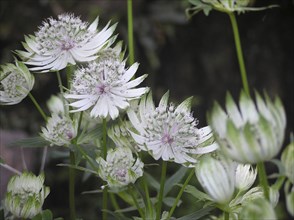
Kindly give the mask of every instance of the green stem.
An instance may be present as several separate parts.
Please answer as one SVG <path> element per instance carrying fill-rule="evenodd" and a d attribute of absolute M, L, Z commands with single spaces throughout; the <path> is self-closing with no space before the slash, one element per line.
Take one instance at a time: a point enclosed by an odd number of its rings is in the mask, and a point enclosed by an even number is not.
<path fill-rule="evenodd" d="M 180 192 L 179 192 L 173 205 L 170 211 L 169 210 L 168 218 L 166 219 L 170 219 L 175 209 L 176 208 L 179 201 L 186 187 L 190 181 L 193 176 L 195 172 L 194 168 L 193 170 L 192 168 L 191 171 L 189 175 L 185 181 L 182 187 L 181 188 Z"/>
<path fill-rule="evenodd" d="M 74 168 L 69 168 L 69 198 L 70 214 L 70 218 L 71 220 L 75 220 L 76 219 L 75 206 L 75 172 Z M 75 156 L 73 151 L 70 151 L 70 163 L 71 165 L 75 165 Z"/>
<path fill-rule="evenodd" d="M 231 12 L 227 14 L 229 15 L 232 26 L 234 37 L 236 49 L 239 65 L 241 76 L 244 90 L 249 97 L 250 95 L 248 83 L 246 70 L 244 61 L 242 49 L 240 39 L 237 22 L 236 19 L 235 14 L 232 12 Z"/>
<path fill-rule="evenodd" d="M 120 205 L 118 204 L 114 193 L 111 193 L 109 194 L 111 202 L 115 210 L 119 210 L 122 209 L 118 206 Z M 121 216 L 122 216 L 124 215 L 120 212 L 117 213 Z"/>
<path fill-rule="evenodd" d="M 96 167 L 95 165 L 87 154 L 82 148 L 83 147 L 81 147 L 77 144 L 75 144 L 75 145 L 84 157 L 88 162 L 94 171 L 97 169 L 97 165 Z"/>
<path fill-rule="evenodd" d="M 138 203 L 133 191 L 130 186 L 129 188 L 129 194 L 130 194 L 137 209 L 139 213 L 143 220 L 145 220 L 145 217 L 143 212 L 141 208 Z"/>
<path fill-rule="evenodd" d="M 228 212 L 224 212 L 224 220 L 229 220 L 229 213 Z"/>
<path fill-rule="evenodd" d="M 152 215 L 153 217 L 153 211 L 152 204 L 150 199 L 148 186 L 146 180 L 145 176 L 144 176 L 140 179 L 142 179 L 142 181 L 144 189 L 147 202 L 147 206 L 151 217 Z"/>
<path fill-rule="evenodd" d="M 166 175 L 167 165 L 167 161 L 163 161 L 162 164 L 161 178 L 160 185 L 160 190 L 158 196 L 157 208 L 156 219 L 159 220 L 160 220 L 162 204 L 164 188 Z"/>
<path fill-rule="evenodd" d="M 106 160 L 107 154 L 107 123 L 106 119 L 103 119 L 103 126 L 102 143 L 102 156 L 104 160 Z M 107 188 L 106 186 L 103 190 L 103 210 L 107 210 L 107 205 L 108 195 Z M 104 211 L 103 214 L 102 218 L 103 220 L 107 220 L 107 212 Z"/>
<path fill-rule="evenodd" d="M 132 4 L 132 0 L 127 0 L 127 6 L 128 24 L 128 38 L 129 56 L 129 63 L 131 66 L 134 62 L 134 47 L 133 30 L 133 15 Z"/>
<path fill-rule="evenodd" d="M 60 92 L 63 96 L 63 86 L 61 76 L 59 71 L 56 72 L 57 75 L 58 83 L 60 91 Z"/>
<path fill-rule="evenodd" d="M 263 189 L 264 194 L 265 198 L 269 201 L 269 189 L 268 184 L 267 177 L 264 164 L 263 162 L 259 162 L 257 165 L 259 180 L 259 182 L 261 186 Z"/>
<path fill-rule="evenodd" d="M 28 94 L 33 103 L 41 115 L 46 122 L 47 120 L 47 116 L 46 115 L 36 100 L 30 92 L 29 94 Z"/>

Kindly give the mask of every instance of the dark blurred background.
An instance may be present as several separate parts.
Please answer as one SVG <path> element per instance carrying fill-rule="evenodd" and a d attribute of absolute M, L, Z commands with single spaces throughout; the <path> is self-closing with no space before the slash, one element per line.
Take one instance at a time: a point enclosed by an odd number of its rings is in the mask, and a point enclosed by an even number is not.
<path fill-rule="evenodd" d="M 224 103 L 226 91 L 230 91 L 234 97 L 238 98 L 242 86 L 229 17 L 225 14 L 214 11 L 207 17 L 202 12 L 187 20 L 185 9 L 190 6 L 187 0 L 133 0 L 135 52 L 135 60 L 140 63 L 138 75 L 148 73 L 149 76 L 144 84 L 152 88 L 155 99 L 158 100 L 169 89 L 171 100 L 177 103 L 190 96 L 194 96 L 194 116 L 198 118 L 200 127 L 206 126 L 206 113 L 211 107 L 214 100 Z M 287 129 L 285 141 L 285 145 L 289 143 L 290 134 L 293 130 L 293 108 L 294 92 L 293 88 L 294 56 L 294 0 L 255 0 L 255 7 L 279 3 L 280 7 L 258 12 L 250 12 L 237 16 L 250 88 L 260 92 L 267 91 L 273 98 L 276 94 L 281 98 L 284 104 L 287 116 Z M 92 22 L 99 14 L 101 27 L 109 21 L 119 22 L 116 31 L 127 46 L 127 0 L 0 0 L 0 63 L 13 62 L 12 50 L 23 49 L 21 43 L 25 35 L 32 34 L 37 31 L 43 19 L 66 12 L 70 12 L 81 16 L 82 20 Z M 16 106 L 1 106 L 0 114 L 1 130 L 1 158 L 10 155 L 10 160 L 14 160 L 14 166 L 21 169 L 21 165 L 15 156 L 19 149 L 10 150 L 4 147 L 12 140 L 27 136 L 35 136 L 40 131 L 40 127 L 43 123 L 41 118 L 29 99 L 25 100 Z M 66 193 L 67 183 L 63 173 L 58 171 L 65 168 L 59 168 L 55 171 L 48 171 L 46 178 L 47 183 L 51 188 L 51 193 L 44 207 L 53 208 L 58 215 L 67 216 L 67 201 L 62 201 L 67 197 Z M 36 82 L 32 93 L 44 108 L 49 96 L 58 93 L 56 74 L 51 73 L 35 74 Z M 81 195 L 81 191 L 93 189 L 93 185 L 84 184 L 77 191 L 77 199 L 82 198 L 78 206 L 80 216 L 90 220 L 92 216 L 97 216 L 96 209 L 91 206 L 97 197 Z M 31 169 L 35 169 L 40 161 L 40 151 L 36 150 L 32 152 L 26 152 L 32 159 Z M 6 182 L 3 176 L 11 174 L 1 169 L 1 185 L 5 188 Z M 55 167 L 56 161 L 50 160 L 48 166 Z M 61 184 L 54 182 L 52 177 L 61 179 Z M 3 198 L 3 189 L 0 197 Z"/>

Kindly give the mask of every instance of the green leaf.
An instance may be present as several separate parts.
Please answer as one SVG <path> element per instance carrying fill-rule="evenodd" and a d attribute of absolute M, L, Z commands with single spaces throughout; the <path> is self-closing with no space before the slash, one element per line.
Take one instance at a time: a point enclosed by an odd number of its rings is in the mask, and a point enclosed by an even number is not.
<path fill-rule="evenodd" d="M 187 193 L 191 194 L 193 196 L 200 201 L 208 201 L 206 200 L 210 201 L 212 200 L 208 195 L 200 191 L 195 187 L 191 185 L 187 185 L 184 191 Z M 181 187 L 182 187 L 182 184 L 176 184 Z"/>
<path fill-rule="evenodd" d="M 169 207 L 172 207 L 174 205 L 176 198 L 172 197 L 166 197 L 163 199 L 163 203 Z M 178 206 L 180 206 L 182 202 L 180 199 L 177 205 Z"/>
<path fill-rule="evenodd" d="M 181 166 L 181 168 L 174 174 L 169 178 L 167 180 L 165 183 L 164 192 L 163 191 L 163 196 L 166 196 L 168 194 L 175 184 L 180 182 L 185 175 L 188 169 L 188 168 Z"/>
<path fill-rule="evenodd" d="M 10 143 L 8 146 L 11 147 L 22 147 L 27 148 L 44 147 L 49 145 L 51 144 L 40 136 L 36 136 L 38 137 L 33 137 L 21 139 Z"/>
<path fill-rule="evenodd" d="M 182 217 L 177 219 L 178 220 L 197 220 L 211 213 L 209 212 L 211 211 L 215 208 L 213 207 L 206 207 L 204 208 L 203 208 L 195 212 Z"/>
<path fill-rule="evenodd" d="M 97 173 L 95 171 L 82 167 L 76 165 L 64 164 L 57 164 L 57 166 L 60 166 L 72 168 L 78 170 L 85 172 L 87 172 L 91 173 L 95 175 L 97 175 Z"/>
<path fill-rule="evenodd" d="M 79 136 L 77 140 L 77 144 L 83 144 L 88 143 L 94 140 L 95 139 L 100 139 L 102 136 L 102 126 L 100 125 L 98 126 L 94 129 L 87 133 L 83 133 Z"/>

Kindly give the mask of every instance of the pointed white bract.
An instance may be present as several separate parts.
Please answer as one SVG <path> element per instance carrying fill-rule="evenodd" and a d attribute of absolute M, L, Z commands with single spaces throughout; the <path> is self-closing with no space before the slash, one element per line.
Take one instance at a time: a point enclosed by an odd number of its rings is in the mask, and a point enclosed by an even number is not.
<path fill-rule="evenodd" d="M 155 107 L 151 92 L 147 95 L 143 96 L 137 109 L 135 108 L 129 108 L 127 112 L 130 120 L 136 131 L 135 132 L 130 130 L 132 136 L 142 150 L 147 151 L 157 160 L 161 158 L 165 161 L 173 161 L 180 164 L 189 165 L 196 163 L 196 157 L 199 155 L 214 151 L 218 146 L 212 142 L 212 133 L 209 127 L 206 127 L 199 129 L 196 126 L 198 122 L 192 115 L 191 110 L 191 102 L 192 98 L 189 98 L 184 101 L 177 107 L 172 104 L 168 104 L 168 99 L 169 95 L 167 92 L 162 98 L 158 107 Z"/>
<path fill-rule="evenodd" d="M 239 108 L 234 102 L 230 94 L 227 95 L 226 104 L 226 113 L 216 102 L 208 117 L 209 123 L 213 130 L 217 141 L 224 152 L 236 161 L 246 164 L 253 164 L 264 161 L 268 161 L 278 154 L 281 148 L 284 138 L 286 123 L 285 111 L 279 98 L 276 98 L 274 102 L 265 94 L 265 102 L 257 92 L 256 94 L 256 103 L 242 91 L 240 97 Z"/>
<path fill-rule="evenodd" d="M 22 62 L 17 61 L 16 60 L 15 65 L 10 63 L 9 64 L 1 65 L 0 68 L 0 104 L 3 105 L 12 105 L 20 103 L 28 94 L 32 89 L 35 81 L 33 76 L 28 69 Z"/>
<path fill-rule="evenodd" d="M 25 219 L 32 218 L 42 211 L 42 207 L 45 199 L 48 195 L 50 191 L 49 187 L 44 186 L 44 178 L 45 178 L 43 174 L 36 176 L 31 173 L 25 172 L 20 175 L 16 175 L 11 178 L 8 184 L 4 204 L 5 210 L 9 212 L 16 218 L 20 218 Z"/>
<path fill-rule="evenodd" d="M 109 150 L 107 153 L 106 161 L 101 157 L 97 158 L 97 163 L 99 164 L 99 168 L 98 173 L 101 178 L 106 181 L 108 186 L 113 190 L 120 190 L 122 189 L 131 183 L 135 183 L 136 180 L 143 175 L 143 167 L 144 165 L 140 159 L 140 158 L 135 159 L 130 149 L 126 147 L 119 147 L 114 149 Z"/>
<path fill-rule="evenodd" d="M 96 118 L 107 118 L 116 119 L 121 111 L 119 110 L 124 110 L 129 107 L 129 101 L 140 98 L 143 94 L 147 92 L 149 88 L 134 88 L 137 86 L 148 76 L 146 74 L 135 79 L 132 79 L 138 68 L 138 63 L 136 63 L 127 69 L 125 67 L 125 61 L 121 52 L 121 45 L 120 43 L 114 48 L 109 48 L 100 52 L 98 59 L 91 63 L 86 67 L 78 70 L 73 74 L 75 75 L 72 83 L 71 90 L 64 96 L 70 100 L 70 106 L 75 108 L 70 112 L 75 112 L 84 111 L 90 109 L 90 116 Z"/>
<path fill-rule="evenodd" d="M 51 117 L 49 118 L 47 122 L 46 127 L 42 127 L 42 133 L 40 134 L 43 138 L 51 143 L 51 146 L 55 145 L 60 146 L 68 146 L 71 142 L 71 140 L 75 138 L 77 134 L 77 124 L 78 126 L 77 120 L 73 120 L 68 116 L 64 114 L 58 114 L 53 112 Z"/>
<path fill-rule="evenodd" d="M 235 184 L 236 188 L 242 191 L 248 190 L 253 184 L 255 181 L 257 174 L 257 170 L 253 168 L 250 164 L 238 164 L 236 170 L 235 180 Z"/>
<path fill-rule="evenodd" d="M 233 161 L 227 158 L 222 155 L 218 154 L 213 156 L 209 155 L 206 155 L 202 157 L 197 165 L 195 170 L 197 178 L 203 188 L 212 199 L 214 201 L 221 204 L 228 204 L 231 200 L 233 196 L 235 189 L 235 165 Z"/>
<path fill-rule="evenodd" d="M 86 62 L 91 61 L 97 58 L 97 53 L 107 44 L 115 29 L 116 24 L 110 26 L 109 22 L 100 32 L 97 28 L 98 24 L 98 16 L 91 25 L 82 21 L 79 17 L 75 17 L 73 14 L 60 14 L 57 19 L 51 18 L 44 21 L 37 32 L 33 35 L 25 36 L 25 41 L 23 45 L 26 51 L 17 51 L 18 55 L 29 65 L 34 66 L 29 70 L 41 72 L 57 71 L 65 68 L 68 64 L 74 65 L 78 62 Z"/>

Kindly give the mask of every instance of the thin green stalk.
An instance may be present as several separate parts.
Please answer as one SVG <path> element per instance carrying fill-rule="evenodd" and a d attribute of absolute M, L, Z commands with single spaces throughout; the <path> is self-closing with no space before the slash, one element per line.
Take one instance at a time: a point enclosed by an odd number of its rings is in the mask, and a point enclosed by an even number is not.
<path fill-rule="evenodd" d="M 47 121 L 47 117 L 43 110 L 42 110 L 40 106 L 36 100 L 31 93 L 28 93 L 29 97 L 32 101 L 35 106 L 45 121 Z"/>
<path fill-rule="evenodd" d="M 103 119 L 103 127 L 102 144 L 102 156 L 104 160 L 106 160 L 107 154 L 107 124 L 106 119 Z M 102 204 L 103 210 L 107 210 L 107 205 L 108 195 L 107 188 L 106 186 L 103 190 L 103 206 Z M 104 211 L 103 214 L 102 218 L 103 220 L 107 220 L 107 212 Z"/>
<path fill-rule="evenodd" d="M 167 165 L 167 161 L 163 161 L 162 164 L 161 178 L 160 185 L 160 190 L 158 196 L 157 208 L 156 219 L 159 220 L 160 220 L 162 204 L 164 188 L 166 175 Z"/>
<path fill-rule="evenodd" d="M 59 71 L 56 72 L 57 75 L 58 83 L 61 95 L 62 93 L 63 95 L 63 86 L 61 76 Z"/>
<path fill-rule="evenodd" d="M 224 220 L 229 220 L 229 213 L 228 212 L 224 212 Z"/>
<path fill-rule="evenodd" d="M 142 179 L 143 187 L 144 187 L 145 195 L 147 202 L 147 206 L 151 217 L 152 215 L 153 217 L 153 211 L 152 204 L 150 199 L 148 186 L 146 180 L 146 179 L 144 176 L 140 179 Z"/>
<path fill-rule="evenodd" d="M 268 185 L 269 186 L 266 173 L 264 164 L 263 162 L 259 162 L 257 165 L 259 180 L 259 182 L 263 190 L 265 198 L 269 201 L 269 189 Z"/>
<path fill-rule="evenodd" d="M 132 4 L 132 0 L 127 0 L 127 6 L 128 24 L 128 38 L 129 56 L 129 60 L 128 60 L 130 65 L 132 65 L 134 62 L 134 47 L 133 30 L 133 15 Z"/>
<path fill-rule="evenodd" d="M 114 193 L 111 193 L 109 194 L 111 202 L 115 210 L 120 210 L 121 209 L 118 203 L 117 202 L 116 198 Z M 117 213 L 121 216 L 122 216 L 124 215 L 120 212 Z"/>
<path fill-rule="evenodd" d="M 234 37 L 236 49 L 239 65 L 241 76 L 244 90 L 249 97 L 250 95 L 248 83 L 246 70 L 244 61 L 242 49 L 240 39 L 237 22 L 236 19 L 235 14 L 232 12 L 231 12 L 227 14 L 229 15 L 232 26 Z"/>
<path fill-rule="evenodd" d="M 141 208 L 138 203 L 137 199 L 134 194 L 134 193 L 131 188 L 130 186 L 128 189 L 129 190 L 129 194 L 130 194 L 137 209 L 139 213 L 143 220 L 145 220 L 145 216 Z"/>
<path fill-rule="evenodd" d="M 179 192 L 173 205 L 170 211 L 169 210 L 168 218 L 166 219 L 170 219 L 175 209 L 176 208 L 179 201 L 186 187 L 190 181 L 193 176 L 195 172 L 194 168 L 193 170 L 192 168 L 191 171 L 189 175 L 185 181 Z"/>
<path fill-rule="evenodd" d="M 69 202 L 70 214 L 70 218 L 71 220 L 75 220 L 76 219 L 75 206 L 75 172 L 74 168 L 69 168 Z M 70 163 L 71 165 L 75 165 L 75 156 L 73 151 L 70 151 Z"/>

